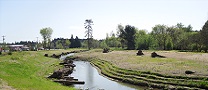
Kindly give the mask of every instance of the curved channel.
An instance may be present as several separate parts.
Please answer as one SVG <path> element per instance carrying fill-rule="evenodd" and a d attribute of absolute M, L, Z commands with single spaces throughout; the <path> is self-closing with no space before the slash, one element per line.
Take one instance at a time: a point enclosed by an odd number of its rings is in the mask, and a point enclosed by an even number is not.
<path fill-rule="evenodd" d="M 78 81 L 85 81 L 85 84 L 83 85 L 77 84 L 73 86 L 77 89 L 82 89 L 86 90 L 84 89 L 93 90 L 137 90 L 139 89 L 144 90 L 145 88 L 146 87 L 142 87 L 128 84 L 124 83 L 120 83 L 120 82 L 113 81 L 105 77 L 104 77 L 98 73 L 97 69 L 90 64 L 89 62 L 83 61 L 74 61 L 74 63 L 76 66 L 72 74 L 71 75 L 71 76 L 76 78 L 80 80 Z"/>

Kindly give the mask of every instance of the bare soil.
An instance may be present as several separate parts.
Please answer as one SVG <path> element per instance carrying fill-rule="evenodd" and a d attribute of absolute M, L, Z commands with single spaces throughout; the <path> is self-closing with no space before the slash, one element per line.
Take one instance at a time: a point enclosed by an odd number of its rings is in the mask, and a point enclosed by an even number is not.
<path fill-rule="evenodd" d="M 13 88 L 6 83 L 7 82 L 2 81 L 2 79 L 0 79 L 0 90 L 17 90 Z"/>

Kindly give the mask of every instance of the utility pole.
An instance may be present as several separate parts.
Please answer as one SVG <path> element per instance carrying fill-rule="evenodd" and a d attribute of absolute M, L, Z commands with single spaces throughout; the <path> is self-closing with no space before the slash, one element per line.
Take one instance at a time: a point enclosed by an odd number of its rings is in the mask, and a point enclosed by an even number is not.
<path fill-rule="evenodd" d="M 38 42 L 38 37 L 36 37 L 37 39 L 37 44 Z"/>
<path fill-rule="evenodd" d="M 6 36 L 2 36 L 3 38 L 3 43 L 4 45 L 4 41 Z"/>
<path fill-rule="evenodd" d="M 3 38 L 3 50 L 5 53 L 5 42 L 4 41 L 6 36 L 2 36 Z"/>
<path fill-rule="evenodd" d="M 37 38 L 36 49 L 37 51 L 38 49 L 38 37 L 35 38 Z"/>

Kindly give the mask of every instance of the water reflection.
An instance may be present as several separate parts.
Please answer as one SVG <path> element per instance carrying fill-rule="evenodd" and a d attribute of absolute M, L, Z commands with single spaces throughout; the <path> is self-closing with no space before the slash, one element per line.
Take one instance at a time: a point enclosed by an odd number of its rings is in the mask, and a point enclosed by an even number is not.
<path fill-rule="evenodd" d="M 123 84 L 117 83 L 119 82 L 112 81 L 100 75 L 99 74 L 97 70 L 93 67 L 92 66 L 89 62 L 79 61 L 75 61 L 74 64 L 76 65 L 75 70 L 71 75 L 72 76 L 79 79 L 79 81 L 85 81 L 85 84 L 83 85 L 75 85 L 74 84 L 75 88 L 80 89 L 99 90 L 99 89 L 104 90 L 133 90 L 142 89 L 142 90 L 146 88 L 142 87 L 141 87 L 133 85 L 126 84 L 122 83 Z"/>
<path fill-rule="evenodd" d="M 84 78 L 88 79 L 86 80 L 92 83 L 88 83 L 89 88 L 90 87 L 93 87 L 94 83 L 93 78 L 94 74 L 93 70 L 92 70 L 90 65 L 88 65 L 86 66 L 87 70 L 86 73 L 86 77 Z"/>

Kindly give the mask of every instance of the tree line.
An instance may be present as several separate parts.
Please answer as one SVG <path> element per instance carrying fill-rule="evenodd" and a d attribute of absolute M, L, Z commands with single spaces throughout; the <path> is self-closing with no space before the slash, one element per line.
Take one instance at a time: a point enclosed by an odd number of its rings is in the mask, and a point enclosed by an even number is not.
<path fill-rule="evenodd" d="M 112 48 L 110 47 L 132 50 L 136 50 L 134 49 L 141 50 L 147 50 L 151 49 L 158 50 L 179 50 L 192 51 L 196 51 L 200 52 L 202 51 L 207 52 L 208 48 L 208 21 L 206 21 L 201 30 L 193 30 L 192 26 L 190 25 L 186 26 L 181 23 L 177 23 L 176 25 L 170 26 L 162 24 L 158 24 L 153 27 L 151 32 L 147 32 L 147 30 L 141 30 L 131 25 L 122 26 L 120 23 L 117 27 L 117 31 L 116 33 L 112 32 L 110 34 L 106 33 L 106 38 L 102 40 L 97 40 L 93 39 L 92 33 L 92 29 L 93 21 L 90 19 L 86 19 L 84 25 L 85 23 L 85 27 L 83 27 L 87 30 L 85 31 L 87 39 L 80 39 L 76 36 L 75 40 L 72 35 L 70 40 L 56 40 L 52 42 L 54 43 L 50 43 L 49 44 L 50 40 L 47 35 L 49 35 L 51 31 L 50 27 L 49 29 L 49 34 L 48 34 L 44 37 L 43 33 L 42 35 L 44 40 L 43 44 L 43 46 L 47 46 L 45 45 L 48 41 L 48 45 L 57 48 L 77 48 L 81 47 L 90 49 L 91 48 Z M 48 30 L 44 28 L 40 30 Z"/>
<path fill-rule="evenodd" d="M 53 39 L 50 43 L 52 43 L 48 45 L 50 45 L 50 48 L 55 49 L 61 49 L 76 48 L 80 48 L 82 46 L 81 43 L 83 40 L 78 38 L 78 36 L 77 36 L 74 38 L 72 34 L 70 39 L 58 38 Z"/>
<path fill-rule="evenodd" d="M 169 26 L 162 24 L 155 25 L 152 29 L 152 31 L 148 33 L 146 30 L 140 30 L 133 26 L 129 25 L 123 26 L 119 24 L 117 28 L 117 32 L 116 35 L 112 32 L 110 36 L 106 35 L 106 39 L 101 42 L 101 47 L 120 47 L 124 49 L 132 50 L 136 49 L 145 50 L 153 49 L 162 50 L 179 50 L 196 51 L 200 52 L 202 51 L 207 52 L 208 48 L 208 21 L 206 21 L 206 22 L 202 28 L 201 30 L 193 30 L 192 26 L 190 25 L 186 26 L 181 23 L 177 23 L 176 25 L 170 26 Z"/>

